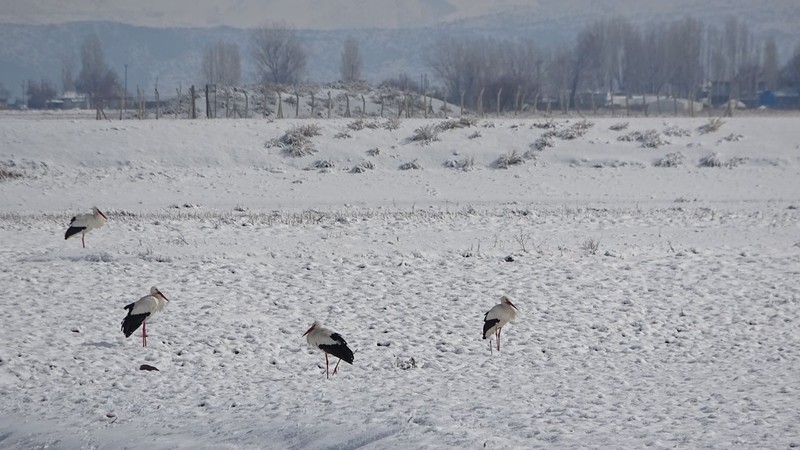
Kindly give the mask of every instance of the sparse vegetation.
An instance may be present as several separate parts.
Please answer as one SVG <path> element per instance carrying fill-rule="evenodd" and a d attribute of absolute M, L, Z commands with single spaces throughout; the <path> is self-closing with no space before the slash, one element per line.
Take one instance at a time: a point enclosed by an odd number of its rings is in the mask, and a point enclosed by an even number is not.
<path fill-rule="evenodd" d="M 503 169 L 507 169 L 512 166 L 523 164 L 525 162 L 524 158 L 519 155 L 515 149 L 511 152 L 506 154 L 499 157 L 495 162 L 495 167 Z"/>
<path fill-rule="evenodd" d="M 366 124 L 365 120 L 362 119 L 358 119 L 350 123 L 346 126 L 350 129 L 356 131 L 361 130 L 365 128 Z"/>
<path fill-rule="evenodd" d="M 546 148 L 554 147 L 554 143 L 552 139 L 551 135 L 546 133 L 538 138 L 535 142 L 531 144 L 531 148 L 539 151 L 543 151 Z"/>
<path fill-rule="evenodd" d="M 699 127 L 698 130 L 701 134 L 705 134 L 717 131 L 723 126 L 725 122 L 719 118 L 710 118 L 709 122 Z"/>
<path fill-rule="evenodd" d="M 737 142 L 743 139 L 743 135 L 732 133 L 722 138 L 721 139 L 720 141 L 735 142 Z"/>
<path fill-rule="evenodd" d="M 443 165 L 448 168 L 456 169 L 464 171 L 472 171 L 475 167 L 475 160 L 474 156 L 469 156 L 459 160 L 454 159 L 452 160 L 447 160 Z"/>
<path fill-rule="evenodd" d="M 653 164 L 654 167 L 677 167 L 683 165 L 685 159 L 683 154 L 679 152 L 675 152 L 673 153 L 669 153 L 662 158 L 656 160 Z"/>
<path fill-rule="evenodd" d="M 699 162 L 701 167 L 721 167 L 725 164 L 721 161 L 717 152 L 715 152 L 701 158 Z"/>
<path fill-rule="evenodd" d="M 351 134 L 347 131 L 343 131 L 334 135 L 334 138 L 339 139 L 348 139 L 352 138 Z"/>
<path fill-rule="evenodd" d="M 446 120 L 437 124 L 436 127 L 437 131 L 445 131 L 453 129 L 462 128 L 472 127 L 477 126 L 477 119 L 473 117 L 469 116 L 465 116 L 457 119 Z"/>
<path fill-rule="evenodd" d="M 648 148 L 657 148 L 663 145 L 669 144 L 669 141 L 665 140 L 657 130 L 650 129 L 643 132 L 639 131 L 634 131 L 618 137 L 618 141 L 627 142 L 637 142 L 641 143 L 641 147 Z"/>
<path fill-rule="evenodd" d="M 663 133 L 664 135 L 672 137 L 687 137 L 691 136 L 691 131 L 674 125 L 666 128 Z"/>
<path fill-rule="evenodd" d="M 422 145 L 426 145 L 434 141 L 438 141 L 438 134 L 437 127 L 431 124 L 427 124 L 420 127 L 416 129 L 412 135 L 411 140 L 415 142 L 418 142 Z"/>
<path fill-rule="evenodd" d="M 399 167 L 400 170 L 421 170 L 422 166 L 418 163 L 416 159 L 415 160 L 401 164 Z"/>
<path fill-rule="evenodd" d="M 331 169 L 335 167 L 335 164 L 330 160 L 316 160 L 318 161 L 313 162 L 309 168 L 310 170 L 319 169 Z"/>
<path fill-rule="evenodd" d="M 727 163 L 725 165 L 728 167 L 733 168 L 738 166 L 744 164 L 749 161 L 749 158 L 743 157 L 734 157 L 730 159 L 729 159 Z"/>
<path fill-rule="evenodd" d="M 311 138 L 315 136 L 321 135 L 321 129 L 319 125 L 313 124 L 308 124 L 294 127 L 287 131 L 282 137 L 269 141 L 266 146 L 269 147 L 276 147 L 281 148 L 284 154 L 294 157 L 300 157 L 309 155 L 317 152 L 313 145 Z"/>
<path fill-rule="evenodd" d="M 588 255 L 596 255 L 600 245 L 600 241 L 593 238 L 588 238 L 590 239 L 585 240 L 581 246 L 581 249 L 585 251 Z"/>
<path fill-rule="evenodd" d="M 546 120 L 548 121 L 541 122 L 537 122 L 533 124 L 532 123 L 532 127 L 542 129 L 553 129 L 557 128 L 557 127 L 556 123 L 552 120 Z"/>
<path fill-rule="evenodd" d="M 25 177 L 23 173 L 7 169 L 8 168 L 0 168 L 0 182 L 8 181 L 18 179 Z"/>
<path fill-rule="evenodd" d="M 392 131 L 399 129 L 401 122 L 399 118 L 388 118 L 383 124 L 383 128 L 387 130 Z"/>
<path fill-rule="evenodd" d="M 380 149 L 377 147 L 366 150 L 366 154 L 369 156 L 378 156 L 380 153 Z"/>
<path fill-rule="evenodd" d="M 372 162 L 368 161 L 362 161 L 355 166 L 349 171 L 352 173 L 363 173 L 367 171 L 367 170 L 371 170 L 374 169 L 374 165 Z"/>
<path fill-rule="evenodd" d="M 614 124 L 609 127 L 610 130 L 615 131 L 622 131 L 628 128 L 629 124 L 629 122 L 622 122 L 620 123 Z"/>

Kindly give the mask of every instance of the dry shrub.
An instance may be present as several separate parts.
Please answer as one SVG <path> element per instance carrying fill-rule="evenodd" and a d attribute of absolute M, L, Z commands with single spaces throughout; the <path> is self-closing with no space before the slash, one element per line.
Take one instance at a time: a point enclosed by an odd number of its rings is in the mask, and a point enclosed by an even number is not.
<path fill-rule="evenodd" d="M 503 169 L 507 169 L 512 166 L 523 164 L 525 161 L 523 157 L 519 155 L 516 150 L 514 150 L 507 154 L 500 156 L 495 162 L 495 167 Z"/>
<path fill-rule="evenodd" d="M 412 135 L 411 140 L 415 142 L 418 142 L 422 145 L 426 145 L 434 141 L 438 141 L 438 132 L 436 126 L 431 124 L 427 124 L 415 129 Z"/>
<path fill-rule="evenodd" d="M 277 147 L 281 148 L 284 154 L 294 157 L 300 157 L 316 153 L 317 151 L 314 147 L 311 138 L 321 134 L 321 128 L 315 124 L 309 124 L 294 127 L 288 130 L 284 135 L 279 138 L 271 140 L 267 143 L 267 147 Z"/>
<path fill-rule="evenodd" d="M 416 159 L 415 160 L 401 164 L 399 167 L 400 170 L 421 170 L 422 166 L 418 163 Z"/>
<path fill-rule="evenodd" d="M 654 167 L 667 167 L 665 168 L 673 167 L 677 167 L 683 165 L 684 159 L 684 155 L 679 152 L 674 153 L 669 153 L 662 158 L 656 160 L 653 164 Z"/>
<path fill-rule="evenodd" d="M 717 131 L 723 126 L 725 122 L 719 118 L 710 118 L 709 122 L 699 127 L 698 130 L 701 134 L 705 134 Z"/>

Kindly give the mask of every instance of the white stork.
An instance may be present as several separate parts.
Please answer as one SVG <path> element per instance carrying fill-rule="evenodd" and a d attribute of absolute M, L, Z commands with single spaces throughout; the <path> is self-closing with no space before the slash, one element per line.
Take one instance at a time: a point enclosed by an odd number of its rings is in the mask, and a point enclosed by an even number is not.
<path fill-rule="evenodd" d="M 497 350 L 500 351 L 500 336 L 502 327 L 511 321 L 515 319 L 518 311 L 516 307 L 507 296 L 502 296 L 499 303 L 490 309 L 485 315 L 483 329 L 483 339 L 491 338 L 492 333 L 494 333 L 497 345 Z M 490 351 L 492 348 L 490 339 Z"/>
<path fill-rule="evenodd" d="M 307 337 L 307 341 L 309 345 L 318 348 L 324 352 L 326 364 L 326 378 L 329 378 L 329 366 L 328 353 L 339 358 L 333 372 L 333 376 L 337 373 L 339 362 L 343 360 L 351 365 L 354 360 L 354 353 L 351 351 L 343 337 L 338 333 L 324 327 L 321 322 L 317 320 L 312 325 L 303 335 Z"/>
<path fill-rule="evenodd" d="M 123 308 L 129 311 L 127 315 L 123 320 L 121 324 L 121 328 L 126 337 L 130 337 L 141 325 L 143 330 L 142 337 L 142 343 L 145 348 L 147 345 L 146 320 L 162 310 L 163 310 L 169 300 L 166 297 L 157 287 L 153 286 L 150 290 L 150 294 L 145 296 Z"/>
<path fill-rule="evenodd" d="M 80 233 L 83 248 L 85 248 L 85 234 L 94 229 L 102 227 L 107 221 L 105 214 L 96 207 L 92 207 L 92 214 L 79 214 L 73 217 L 70 222 L 65 234 L 65 240 Z"/>

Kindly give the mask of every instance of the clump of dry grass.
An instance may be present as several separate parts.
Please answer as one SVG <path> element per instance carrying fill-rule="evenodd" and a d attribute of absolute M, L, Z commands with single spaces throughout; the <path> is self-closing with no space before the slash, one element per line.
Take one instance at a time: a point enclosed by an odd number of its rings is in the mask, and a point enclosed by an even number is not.
<path fill-rule="evenodd" d="M 711 118 L 708 123 L 707 123 L 699 127 L 698 126 L 698 130 L 701 134 L 705 134 L 717 131 L 723 126 L 725 122 L 719 118 Z"/>
<path fill-rule="evenodd" d="M 315 136 L 321 135 L 321 129 L 319 125 L 313 124 L 307 124 L 294 127 L 290 129 L 281 137 L 267 142 L 266 147 L 276 147 L 281 148 L 284 154 L 294 157 L 300 157 L 316 153 L 317 151 L 314 147 L 311 138 Z"/>
<path fill-rule="evenodd" d="M 628 128 L 629 124 L 629 122 L 620 122 L 622 123 L 617 123 L 610 126 L 609 129 L 613 131 L 622 131 Z"/>
<path fill-rule="evenodd" d="M 654 167 L 677 167 L 682 166 L 685 158 L 683 154 L 679 152 L 669 153 L 662 158 L 656 160 L 653 164 Z"/>
<path fill-rule="evenodd" d="M 495 165 L 497 168 L 506 169 L 510 168 L 512 166 L 523 164 L 526 160 L 518 154 L 516 150 L 513 150 L 512 152 L 502 155 L 495 161 Z"/>
<path fill-rule="evenodd" d="M 431 124 L 427 124 L 415 129 L 411 137 L 411 141 L 418 142 L 422 145 L 426 145 L 434 141 L 438 141 L 438 131 L 436 126 Z"/>
<path fill-rule="evenodd" d="M 422 166 L 418 163 L 416 159 L 415 160 L 401 164 L 399 167 L 400 170 L 421 170 Z"/>
<path fill-rule="evenodd" d="M 11 180 L 23 178 L 24 174 L 20 172 L 10 170 L 6 168 L 0 168 L 0 182 L 9 181 Z"/>

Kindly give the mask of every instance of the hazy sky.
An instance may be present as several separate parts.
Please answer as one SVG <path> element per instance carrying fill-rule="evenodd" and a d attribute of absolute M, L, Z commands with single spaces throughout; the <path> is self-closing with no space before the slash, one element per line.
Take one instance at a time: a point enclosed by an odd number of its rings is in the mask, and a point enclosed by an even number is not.
<path fill-rule="evenodd" d="M 89 20 L 106 20 L 153 26 L 209 26 L 226 25 L 238 27 L 252 27 L 276 21 L 285 21 L 301 28 L 397 27 L 428 25 L 445 20 L 453 20 L 498 12 L 525 5 L 537 5 L 537 0 L 285 0 L 60 0 L 0 0 L 0 23 L 56 23 Z"/>
<path fill-rule="evenodd" d="M 578 20 L 583 22 L 610 16 L 621 16 L 638 21 L 666 21 L 687 15 L 704 20 L 721 20 L 729 16 L 746 19 L 750 28 L 768 30 L 781 29 L 786 33 L 795 34 L 800 17 L 800 0 L 653 0 L 0 0 L 0 23 L 37 24 L 103 20 L 138 25 L 162 27 L 184 26 L 209 27 L 223 25 L 246 28 L 282 21 L 299 28 L 315 29 L 368 28 L 400 28 L 425 26 L 497 13 L 509 13 L 531 21 Z"/>

